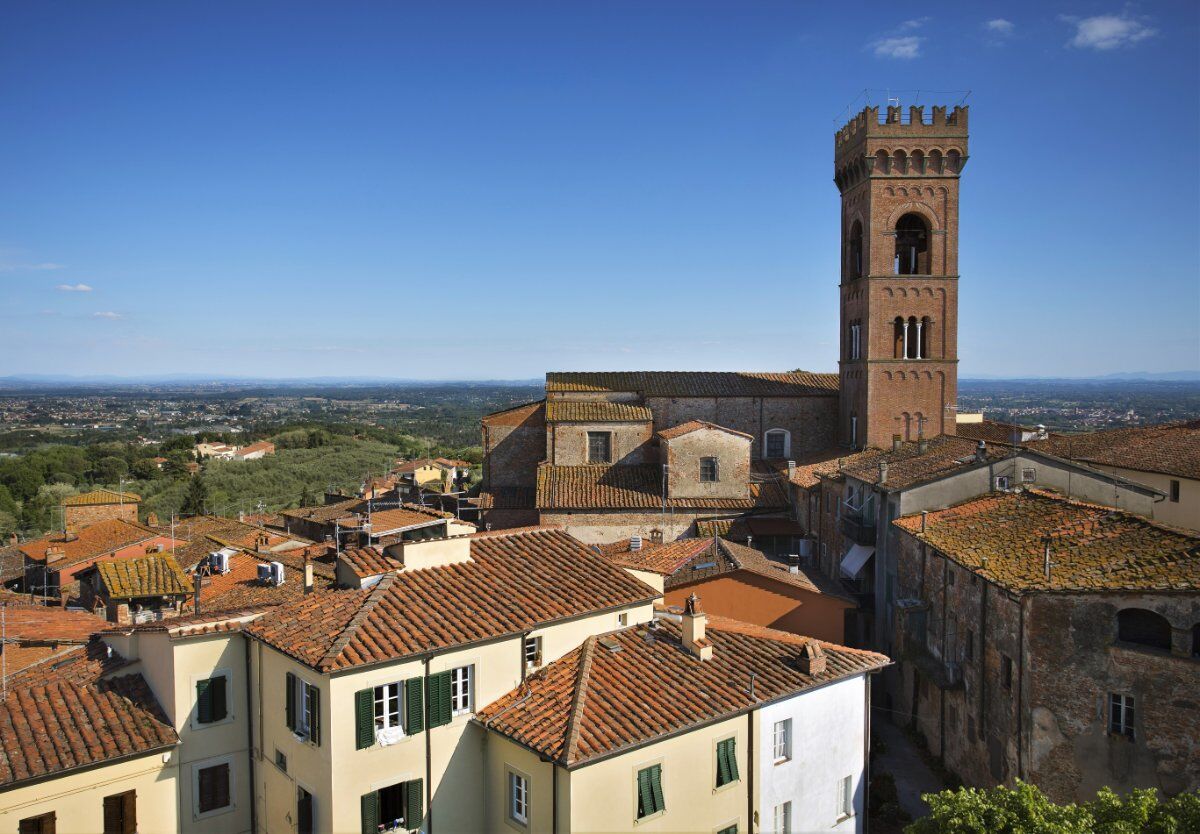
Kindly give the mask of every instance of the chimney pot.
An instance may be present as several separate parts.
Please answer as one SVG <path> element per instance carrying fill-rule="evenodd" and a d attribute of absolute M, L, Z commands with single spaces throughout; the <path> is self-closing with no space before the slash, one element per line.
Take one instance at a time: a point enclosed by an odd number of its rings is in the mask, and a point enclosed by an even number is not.
<path fill-rule="evenodd" d="M 640 535 L 635 535 L 630 538 L 629 547 L 630 551 L 639 551 L 642 547 L 643 542 Z"/>
<path fill-rule="evenodd" d="M 681 619 L 683 648 L 690 654 L 702 661 L 711 659 L 713 651 L 712 645 L 705 639 L 707 618 L 700 605 L 699 597 L 694 592 L 685 601 L 684 612 Z"/>
<path fill-rule="evenodd" d="M 881 460 L 879 463 L 879 475 L 878 480 L 881 485 L 886 483 L 888 475 L 888 464 L 886 460 Z"/>
<path fill-rule="evenodd" d="M 987 455 L 987 446 L 985 440 L 979 440 L 976 447 L 975 455 L 977 462 L 985 462 Z"/>
<path fill-rule="evenodd" d="M 310 594 L 313 590 L 314 581 L 313 576 L 313 566 L 311 561 L 306 553 L 304 560 L 304 594 Z"/>
<path fill-rule="evenodd" d="M 826 671 L 827 660 L 824 652 L 818 641 L 810 639 L 802 647 L 797 659 L 797 664 L 801 673 L 815 677 L 822 674 Z"/>

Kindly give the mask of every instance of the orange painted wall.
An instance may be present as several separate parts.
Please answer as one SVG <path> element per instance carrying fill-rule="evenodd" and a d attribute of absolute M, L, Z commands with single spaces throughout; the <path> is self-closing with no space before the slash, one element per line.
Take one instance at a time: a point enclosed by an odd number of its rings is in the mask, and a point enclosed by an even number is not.
<path fill-rule="evenodd" d="M 855 607 L 852 603 L 838 598 L 808 591 L 744 571 L 737 571 L 670 589 L 665 596 L 665 604 L 682 606 L 687 597 L 694 592 L 701 599 L 701 606 L 705 612 L 840 644 L 844 642 L 845 611 Z"/>

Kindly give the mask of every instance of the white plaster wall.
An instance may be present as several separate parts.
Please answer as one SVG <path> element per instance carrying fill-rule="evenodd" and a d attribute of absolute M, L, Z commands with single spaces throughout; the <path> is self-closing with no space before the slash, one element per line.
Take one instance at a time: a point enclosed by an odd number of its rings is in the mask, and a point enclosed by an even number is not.
<path fill-rule="evenodd" d="M 773 832 L 775 807 L 787 801 L 792 802 L 792 832 L 826 831 L 863 832 L 865 816 L 863 802 L 865 796 L 864 773 L 866 676 L 860 675 L 763 707 L 759 712 L 757 749 L 758 803 L 762 832 Z M 773 750 L 774 723 L 787 718 L 792 719 L 792 759 L 779 764 L 774 763 Z M 841 778 L 848 775 L 854 776 L 854 815 L 838 822 L 838 788 Z"/>

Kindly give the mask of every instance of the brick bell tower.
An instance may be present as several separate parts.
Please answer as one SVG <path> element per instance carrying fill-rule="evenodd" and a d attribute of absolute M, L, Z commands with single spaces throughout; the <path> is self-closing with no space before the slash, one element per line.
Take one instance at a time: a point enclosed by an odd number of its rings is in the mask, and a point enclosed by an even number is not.
<path fill-rule="evenodd" d="M 911 440 L 956 432 L 959 179 L 967 158 L 968 108 L 933 107 L 929 118 L 922 107 L 910 107 L 906 116 L 899 107 L 889 107 L 881 124 L 878 107 L 867 107 L 835 134 L 835 181 L 841 193 L 840 437 L 844 446 L 888 448 L 895 437 Z"/>

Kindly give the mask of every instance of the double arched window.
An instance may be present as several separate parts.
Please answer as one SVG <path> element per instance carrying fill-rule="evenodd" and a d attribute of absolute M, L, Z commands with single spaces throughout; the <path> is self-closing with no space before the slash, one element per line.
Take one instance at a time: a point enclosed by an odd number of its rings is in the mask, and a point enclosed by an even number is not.
<path fill-rule="evenodd" d="M 894 358 L 901 359 L 930 359 L 929 348 L 929 333 L 932 322 L 928 316 L 918 318 L 914 316 L 906 318 L 898 316 L 894 320 Z"/>

